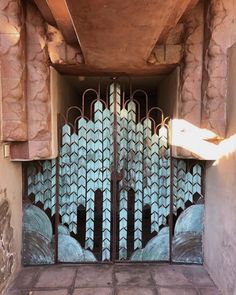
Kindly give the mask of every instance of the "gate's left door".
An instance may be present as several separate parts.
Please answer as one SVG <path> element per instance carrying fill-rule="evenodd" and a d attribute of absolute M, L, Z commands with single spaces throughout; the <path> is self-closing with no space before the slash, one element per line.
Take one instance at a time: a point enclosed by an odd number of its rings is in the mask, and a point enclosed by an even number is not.
<path fill-rule="evenodd" d="M 106 104 L 98 99 L 92 103 L 93 113 L 93 118 L 87 120 L 81 113 L 74 121 L 73 127 L 66 121 L 62 128 L 62 139 L 59 160 L 59 209 L 60 223 L 58 229 L 58 261 L 63 262 L 92 261 L 100 260 L 105 261 L 110 261 L 111 257 L 111 194 L 112 138 L 112 114 L 106 106 Z"/>
<path fill-rule="evenodd" d="M 117 83 L 111 83 L 109 90 L 109 97 L 102 101 L 99 96 L 87 105 L 90 114 L 86 117 L 85 104 L 85 96 L 83 96 L 81 107 L 70 107 L 62 121 L 60 128 L 59 154 L 57 159 L 49 161 L 44 161 L 37 171 L 35 167 L 28 170 L 28 196 L 32 196 L 34 205 L 30 204 L 25 211 L 24 234 L 28 235 L 24 245 L 24 261 L 32 265 L 32 260 L 37 263 L 70 262 L 85 262 L 126 260 L 169 260 L 169 230 L 168 226 L 170 213 L 170 150 L 168 144 L 168 131 L 163 118 L 160 125 L 150 117 L 151 110 L 161 110 L 155 107 L 148 110 L 147 104 L 145 117 L 141 121 L 140 114 L 140 105 L 132 96 L 126 100 L 121 98 L 121 89 Z M 165 243 L 162 247 L 163 254 L 159 256 L 153 256 L 149 249 L 152 245 L 152 240 L 144 250 L 146 243 L 160 232 L 165 234 Z M 34 234 L 31 218 L 26 219 L 29 213 L 35 216 L 35 228 L 39 228 L 38 233 Z M 35 245 L 39 252 L 31 251 Z"/>
<path fill-rule="evenodd" d="M 96 92 L 97 97 L 89 105 L 90 115 L 86 117 L 85 95 L 82 100 L 82 107 L 70 107 L 59 128 L 59 154 L 57 159 L 31 165 L 27 168 L 28 195 L 33 202 L 24 211 L 24 264 L 36 264 L 60 262 L 82 262 L 111 261 L 112 257 L 112 176 L 114 151 L 113 150 L 113 125 L 115 117 L 112 99 L 114 93 L 110 93 L 110 99 L 101 100 Z M 31 228 L 32 222 L 28 215 L 35 216 L 35 228 L 39 227 L 37 235 Z M 38 252 L 32 251 L 32 247 L 38 248 Z M 113 186 L 114 195 L 115 186 Z"/>

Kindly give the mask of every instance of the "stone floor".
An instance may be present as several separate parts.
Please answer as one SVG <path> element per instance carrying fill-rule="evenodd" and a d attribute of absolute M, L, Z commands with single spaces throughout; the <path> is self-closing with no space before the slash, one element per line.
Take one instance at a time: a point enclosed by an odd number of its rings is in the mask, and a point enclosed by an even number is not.
<path fill-rule="evenodd" d="M 62 265 L 42 267 L 29 267 L 25 268 L 21 271 L 9 290 L 4 294 L 9 295 L 72 295 L 160 295 L 218 295 L 220 294 L 208 274 L 202 266 L 190 266 L 157 264 L 121 264 L 114 265 Z"/>

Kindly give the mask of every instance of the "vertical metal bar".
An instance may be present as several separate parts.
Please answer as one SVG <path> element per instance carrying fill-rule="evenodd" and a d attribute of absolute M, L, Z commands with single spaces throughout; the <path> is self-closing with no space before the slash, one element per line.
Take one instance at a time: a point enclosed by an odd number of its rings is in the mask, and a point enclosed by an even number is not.
<path fill-rule="evenodd" d="M 58 234 L 59 216 L 59 178 L 60 166 L 59 168 L 60 162 L 60 145 L 61 139 L 60 141 L 61 132 L 60 128 L 61 128 L 60 120 L 60 116 L 59 113 L 57 119 L 58 137 L 58 155 L 56 159 L 56 196 L 55 215 L 55 263 L 58 263 Z"/>
<path fill-rule="evenodd" d="M 28 162 L 27 164 L 23 162 L 22 165 L 22 201 L 26 200 L 28 196 L 28 169 L 27 170 L 28 166 Z"/>
<path fill-rule="evenodd" d="M 170 151 L 170 203 L 169 228 L 169 260 L 171 264 L 172 262 L 172 249 L 173 231 L 173 225 L 174 227 L 173 220 L 173 208 L 174 204 L 173 197 L 173 191 L 174 177 L 173 172 L 174 174 L 174 165 L 172 153 L 172 127 L 172 123 L 170 120 L 168 131 Z"/>
<path fill-rule="evenodd" d="M 114 156 L 113 163 L 113 171 L 112 198 L 112 220 L 113 218 L 112 227 L 112 261 L 113 263 L 116 259 L 116 242 L 117 238 L 116 229 L 116 221 L 117 201 L 117 156 L 118 152 L 117 139 L 117 104 L 116 106 L 117 98 L 117 85 L 115 81 L 116 78 L 113 78 L 114 84 L 114 111 L 113 132 L 113 158 Z"/>
<path fill-rule="evenodd" d="M 203 165 L 201 163 L 202 170 L 201 181 L 201 185 L 202 189 L 201 190 L 201 194 L 204 198 L 204 206 L 205 204 L 205 199 L 206 183 L 206 170 L 207 162 L 205 161 L 204 160 Z"/>

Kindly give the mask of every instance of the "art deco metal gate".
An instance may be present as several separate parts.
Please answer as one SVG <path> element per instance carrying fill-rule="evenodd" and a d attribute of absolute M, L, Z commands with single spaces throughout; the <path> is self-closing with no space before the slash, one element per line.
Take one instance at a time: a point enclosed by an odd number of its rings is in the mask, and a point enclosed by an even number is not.
<path fill-rule="evenodd" d="M 115 82 L 109 86 L 109 95 L 103 100 L 97 91 L 89 89 L 83 94 L 82 107 L 70 107 L 63 120 L 60 137 L 61 139 L 58 159 L 43 162 L 40 170 L 36 170 L 34 165 L 28 168 L 28 196 L 33 196 L 33 204 L 41 204 L 41 208 L 51 218 L 51 222 L 54 226 L 54 230 L 42 230 L 44 235 L 52 237 L 47 244 L 47 249 L 53 249 L 45 255 L 46 264 L 53 262 L 55 253 L 56 261 L 63 262 L 134 260 L 170 260 L 172 256 L 173 224 L 173 216 L 177 215 L 177 210 L 186 208 L 186 202 L 195 203 L 194 196 L 198 193 L 198 200 L 202 193 L 202 168 L 197 162 L 187 171 L 186 161 L 172 159 L 169 141 L 169 127 L 161 109 L 157 107 L 149 109 L 147 94 L 140 90 L 134 91 L 128 99 L 124 97 L 119 84 Z M 85 99 L 89 92 L 96 94 L 96 99 L 91 102 L 89 116 L 85 115 Z M 43 218 L 46 223 L 47 216 L 42 217 L 40 212 L 32 205 L 27 205 L 28 215 L 37 215 L 40 220 L 39 225 Z M 27 239 L 28 232 L 32 233 L 32 228 L 23 220 L 26 228 L 24 254 L 27 260 L 27 253 L 29 249 Z M 145 103 L 141 103 L 134 97 L 138 92 L 143 93 Z M 145 107 L 145 117 L 140 118 L 140 106 Z M 156 117 L 152 116 L 156 112 Z"/>

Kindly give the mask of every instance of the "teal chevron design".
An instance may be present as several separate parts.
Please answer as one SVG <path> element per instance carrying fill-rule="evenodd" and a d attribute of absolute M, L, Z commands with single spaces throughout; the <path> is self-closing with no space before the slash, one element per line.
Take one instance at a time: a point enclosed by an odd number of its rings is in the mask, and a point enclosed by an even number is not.
<path fill-rule="evenodd" d="M 193 194 L 197 193 L 201 195 L 202 193 L 202 167 L 198 164 L 197 164 L 193 166 L 193 185 L 192 192 Z"/>
<path fill-rule="evenodd" d="M 165 225 L 166 223 L 166 218 L 169 214 L 170 210 L 170 160 L 170 150 L 168 146 L 168 131 L 166 127 L 162 126 L 159 130 L 159 148 L 160 152 L 159 165 L 159 215 L 159 225 Z"/>
<path fill-rule="evenodd" d="M 186 172 L 186 162 L 182 160 L 179 160 L 177 166 L 177 192 L 176 205 L 175 203 L 176 209 L 181 208 L 184 210 L 185 206 L 185 190 Z"/>
<path fill-rule="evenodd" d="M 136 106 L 134 102 L 130 101 L 128 104 L 128 179 L 129 187 L 135 190 L 135 164 L 136 144 Z"/>
<path fill-rule="evenodd" d="M 146 118 L 143 123 L 144 127 L 143 141 L 144 145 L 143 156 L 143 176 L 144 196 L 144 205 L 149 204 L 147 205 L 151 205 L 151 171 L 152 163 L 151 156 L 152 128 L 152 124 L 150 119 Z"/>
<path fill-rule="evenodd" d="M 161 227 L 166 225 L 168 216 L 170 212 L 170 201 L 171 185 L 173 185 L 173 212 L 176 216 L 179 209 L 184 210 L 187 202 L 194 203 L 194 194 L 203 195 L 202 189 L 203 167 L 197 162 L 188 162 L 187 160 L 173 159 L 173 184 L 170 179 L 171 169 L 171 160 L 170 147 L 168 143 L 168 128 L 164 125 L 158 125 L 158 131 L 154 128 L 152 120 L 149 116 L 138 122 L 137 101 L 131 98 L 122 106 L 121 101 L 121 87 L 116 83 L 112 83 L 109 90 L 109 99 L 108 104 L 99 99 L 92 102 L 93 112 L 90 119 L 80 116 L 76 119 L 74 127 L 66 122 L 61 128 L 61 142 L 58 159 L 41 161 L 36 169 L 34 164 L 30 164 L 27 171 L 28 189 L 28 194 L 35 204 L 42 203 L 44 210 L 50 209 L 51 216 L 55 215 L 58 204 L 60 220 L 63 225 L 67 227 L 72 236 L 83 234 L 85 241 L 85 249 L 93 251 L 96 247 L 96 228 L 95 195 L 97 190 L 101 191 L 103 197 L 102 201 L 101 256 L 102 261 L 111 261 L 112 213 L 112 204 L 114 196 L 112 194 L 112 173 L 116 173 L 119 180 L 117 184 L 118 192 L 117 196 L 118 202 L 117 211 L 118 232 L 117 239 L 119 260 L 125 260 L 129 258 L 128 248 L 128 218 L 133 214 L 134 221 L 133 244 L 132 246 L 134 250 L 142 251 L 143 243 L 143 209 L 145 205 L 149 205 L 151 210 L 149 233 L 158 233 Z M 84 233 L 78 232 L 77 219 L 78 221 L 77 211 L 81 204 L 86 210 L 86 221 Z M 128 194 L 131 188 L 134 192 L 134 212 L 128 212 Z M 56 203 L 56 190 L 59 185 L 59 204 Z M 114 145 L 117 145 L 117 155 L 114 154 Z M 115 166 L 114 160 L 115 155 L 118 160 Z M 57 162 L 59 166 L 59 170 L 57 175 Z M 116 126 L 113 122 L 116 118 Z M 118 168 L 114 172 L 114 167 Z"/>
<path fill-rule="evenodd" d="M 94 166 L 95 170 L 94 171 L 95 191 L 98 189 L 102 190 L 102 186 L 103 178 L 102 172 L 103 146 L 103 131 L 102 133 L 103 127 L 103 106 L 101 102 L 100 101 L 96 101 L 94 105 L 94 153 L 95 157 L 94 162 Z"/>
<path fill-rule="evenodd" d="M 184 199 L 185 203 L 186 201 L 190 201 L 192 204 L 193 200 L 193 177 L 192 173 L 188 172 L 186 175 L 185 188 Z"/>
<path fill-rule="evenodd" d="M 93 250 L 94 232 L 94 208 L 95 188 L 95 173 L 96 169 L 95 164 L 95 147 L 94 138 L 95 140 L 94 131 L 94 122 L 90 121 L 89 121 L 87 125 L 87 180 L 86 195 L 87 199 L 86 204 L 86 227 L 85 248 L 88 249 Z"/>
<path fill-rule="evenodd" d="M 177 208 L 178 192 L 178 161 L 177 159 L 173 159 L 173 185 L 172 183 L 173 187 L 173 214 L 177 215 Z"/>
<path fill-rule="evenodd" d="M 119 157 L 120 168 L 123 174 L 123 177 L 119 184 L 119 197 L 120 195 L 119 204 L 119 259 L 122 260 L 127 259 L 127 228 L 128 212 L 127 214 L 128 206 L 128 193 L 126 187 L 128 181 L 127 177 L 128 153 L 128 113 L 126 109 L 121 109 L 121 115 L 120 136 L 121 138 L 119 148 L 120 146 L 120 159 Z"/>
<path fill-rule="evenodd" d="M 136 131 L 135 142 L 136 149 L 134 158 L 135 166 L 135 196 L 134 211 L 135 209 L 134 216 L 135 221 L 134 224 L 134 250 L 143 248 L 142 247 L 142 219 L 143 197 L 143 125 L 139 122 L 136 127 Z"/>
<path fill-rule="evenodd" d="M 151 232 L 155 232 L 154 231 L 158 232 L 159 230 L 159 178 L 159 138 L 157 134 L 156 133 L 152 135 L 151 142 L 151 168 L 150 185 L 150 191 L 151 219 Z"/>
<path fill-rule="evenodd" d="M 121 102 L 121 92 L 120 85 L 116 84 L 117 83 L 113 83 L 110 85 L 109 96 L 109 108 L 111 112 L 111 126 L 113 126 L 112 134 L 111 147 L 111 153 L 112 165 L 114 165 L 113 161 L 114 157 L 114 140 L 113 142 L 114 136 L 114 132 L 115 130 L 116 131 L 116 136 L 117 136 L 116 141 L 119 146 L 120 140 L 120 122 Z M 117 123 L 116 130 L 115 129 L 114 126 L 114 111 L 116 111 L 117 119 Z M 119 163 L 115 163 L 117 164 L 118 172 L 119 170 Z M 117 152 L 119 156 L 119 153 L 120 151 L 118 146 L 118 148 Z"/>
<path fill-rule="evenodd" d="M 62 223 L 65 224 L 69 225 L 70 221 L 70 193 L 71 191 L 70 186 L 71 182 L 70 175 L 70 168 L 71 160 L 70 156 L 71 148 L 71 127 L 67 124 L 65 124 L 62 128 L 62 144 L 60 154 L 60 178 L 59 199 L 59 211 L 62 218 Z"/>
<path fill-rule="evenodd" d="M 51 212 L 51 216 L 55 216 L 54 215 L 56 212 L 56 181 L 56 161 L 57 160 L 53 159 L 50 161 L 47 162 L 51 162 L 51 208 L 50 206 Z"/>
<path fill-rule="evenodd" d="M 102 261 L 110 261 L 111 239 L 111 149 L 111 118 L 110 111 L 106 108 L 103 112 L 102 116 L 103 120 L 102 133 L 102 143 L 103 161 L 102 180 L 103 202 L 103 216 L 102 237 Z"/>
<path fill-rule="evenodd" d="M 85 119 L 84 118 L 80 118 L 78 122 L 78 187 L 77 204 L 86 207 L 86 196 L 87 176 L 87 123 Z"/>
<path fill-rule="evenodd" d="M 70 190 L 69 217 L 70 215 L 69 224 L 69 228 L 70 232 L 74 232 L 76 235 L 77 231 L 77 206 L 78 186 L 78 135 L 74 132 L 71 136 L 71 142 L 70 163 Z"/>

